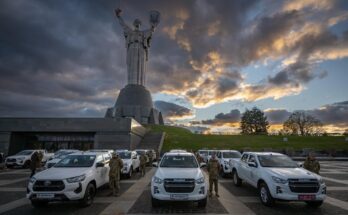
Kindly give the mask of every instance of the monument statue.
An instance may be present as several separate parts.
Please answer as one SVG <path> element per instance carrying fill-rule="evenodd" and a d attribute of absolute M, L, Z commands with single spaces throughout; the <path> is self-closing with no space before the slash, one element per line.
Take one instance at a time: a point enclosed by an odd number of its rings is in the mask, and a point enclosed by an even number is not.
<path fill-rule="evenodd" d="M 134 28 L 132 28 L 126 24 L 121 16 L 121 9 L 116 9 L 115 13 L 123 29 L 126 43 L 127 53 L 127 68 L 128 82 L 126 86 L 120 90 L 118 97 L 114 106 L 107 109 L 105 117 L 110 118 L 126 117 L 135 119 L 138 122 L 142 124 L 164 124 L 161 112 L 155 108 L 154 109 L 152 98 L 150 91 L 146 88 L 145 83 L 146 66 L 149 56 L 149 49 L 152 35 L 160 20 L 160 13 L 157 11 L 150 11 L 150 29 L 144 30 L 140 30 L 141 22 L 138 18 L 133 22 Z"/>
<path fill-rule="evenodd" d="M 154 32 L 157 25 L 159 24 L 160 14 L 158 11 L 150 11 L 150 22 L 151 26 L 150 29 L 144 30 L 140 30 L 141 22 L 139 19 L 135 19 L 133 23 L 134 29 L 127 25 L 121 16 L 121 9 L 117 8 L 115 11 L 116 17 L 118 18 L 119 22 L 123 29 L 126 43 L 127 52 L 127 56 L 126 60 L 127 64 L 128 84 L 145 85 L 145 77 L 150 45 L 153 32 Z"/>

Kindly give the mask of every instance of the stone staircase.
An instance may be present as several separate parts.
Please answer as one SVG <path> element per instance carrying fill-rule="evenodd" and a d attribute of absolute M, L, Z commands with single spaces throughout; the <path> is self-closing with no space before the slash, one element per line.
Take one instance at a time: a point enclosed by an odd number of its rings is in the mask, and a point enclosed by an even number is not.
<path fill-rule="evenodd" d="M 165 132 L 149 132 L 145 134 L 145 135 L 137 147 L 137 148 L 142 149 L 154 149 L 159 152 L 161 152 L 161 151 L 165 136 Z"/>

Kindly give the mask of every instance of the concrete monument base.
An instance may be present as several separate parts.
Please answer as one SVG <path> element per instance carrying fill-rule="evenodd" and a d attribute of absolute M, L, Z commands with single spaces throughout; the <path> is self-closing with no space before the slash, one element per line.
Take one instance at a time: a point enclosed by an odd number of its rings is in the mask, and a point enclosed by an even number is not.
<path fill-rule="evenodd" d="M 153 105 L 151 94 L 144 86 L 140 85 L 132 84 L 128 84 L 121 90 L 117 100 L 114 107 L 108 109 L 105 116 L 106 118 L 125 117 L 129 117 L 133 118 L 137 121 L 142 124 L 159 124 L 163 125 L 163 118 L 161 112 L 154 108 Z"/>

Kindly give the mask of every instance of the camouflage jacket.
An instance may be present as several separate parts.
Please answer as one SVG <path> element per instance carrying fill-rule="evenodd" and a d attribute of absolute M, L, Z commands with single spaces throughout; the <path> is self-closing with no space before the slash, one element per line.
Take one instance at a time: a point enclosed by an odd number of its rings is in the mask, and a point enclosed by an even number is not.
<path fill-rule="evenodd" d="M 305 161 L 303 167 L 304 165 L 304 168 L 308 170 L 317 174 L 319 174 L 320 169 L 320 165 L 318 161 L 316 160 L 312 160 L 308 158 Z"/>
<path fill-rule="evenodd" d="M 121 169 L 123 168 L 123 161 L 119 158 L 113 158 L 110 160 L 109 167 L 110 165 L 109 177 L 114 178 L 119 178 L 120 176 Z"/>
<path fill-rule="evenodd" d="M 217 178 L 219 173 L 220 167 L 219 163 L 217 159 L 210 159 L 208 163 L 208 164 L 207 168 L 209 173 L 209 177 L 212 177 Z"/>
<path fill-rule="evenodd" d="M 141 166 L 146 165 L 146 161 L 147 161 L 146 155 L 141 155 L 140 158 L 140 164 Z"/>

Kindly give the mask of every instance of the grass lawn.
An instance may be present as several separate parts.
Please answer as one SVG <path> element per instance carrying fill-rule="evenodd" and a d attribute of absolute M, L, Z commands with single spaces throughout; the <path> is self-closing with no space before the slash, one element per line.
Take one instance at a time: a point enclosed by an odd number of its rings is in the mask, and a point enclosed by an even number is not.
<path fill-rule="evenodd" d="M 178 149 L 197 150 L 202 148 L 217 149 L 235 149 L 240 150 L 247 147 L 254 150 L 261 150 L 265 148 L 280 149 L 292 148 L 295 150 L 300 150 L 304 148 L 309 148 L 317 150 L 348 150 L 348 142 L 346 142 L 344 136 L 325 136 L 317 137 L 308 136 L 304 137 L 296 136 L 285 136 L 288 138 L 288 142 L 283 142 L 283 136 L 250 135 L 208 135 L 194 134 L 186 129 L 172 126 L 165 126 L 154 125 L 148 126 L 153 132 L 166 131 L 166 136 L 162 150 L 167 151 L 171 149 Z"/>

